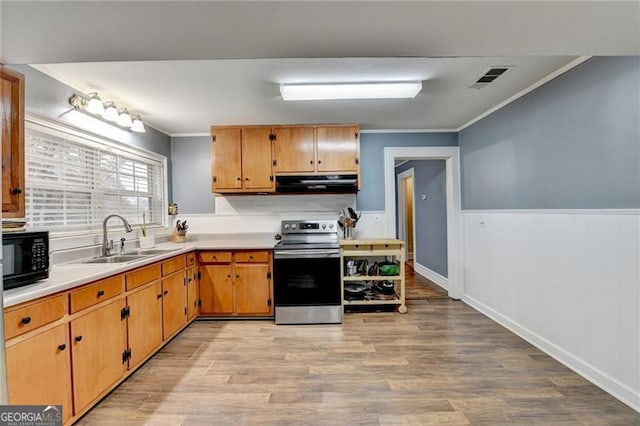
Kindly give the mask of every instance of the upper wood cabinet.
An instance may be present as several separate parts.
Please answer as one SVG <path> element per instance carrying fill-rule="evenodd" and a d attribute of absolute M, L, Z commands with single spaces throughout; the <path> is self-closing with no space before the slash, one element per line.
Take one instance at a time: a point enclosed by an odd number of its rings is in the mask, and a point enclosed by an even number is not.
<path fill-rule="evenodd" d="M 359 174 L 359 125 L 328 125 L 324 126 L 310 125 L 311 126 L 274 127 L 272 131 L 273 135 L 273 170 L 276 175 L 283 174 Z"/>
<path fill-rule="evenodd" d="M 314 172 L 316 168 L 315 147 L 315 135 L 313 127 L 273 128 L 274 139 L 273 146 L 273 169 L 276 174 L 281 173 L 299 173 Z"/>
<path fill-rule="evenodd" d="M 211 127 L 212 139 L 212 192 L 224 193 L 247 192 L 273 192 L 275 188 L 272 168 L 271 127 Z"/>
<path fill-rule="evenodd" d="M 24 75 L 0 66 L 1 71 L 0 84 L 2 127 L 2 217 L 7 218 L 25 217 L 24 169 Z"/>
<path fill-rule="evenodd" d="M 316 134 L 317 162 L 317 172 L 359 173 L 359 129 L 355 126 L 344 126 L 340 127 L 316 127 Z"/>
<path fill-rule="evenodd" d="M 324 175 L 347 174 L 358 176 L 358 188 L 360 187 L 359 144 L 359 126 L 355 124 L 337 125 L 293 125 L 212 127 L 212 192 L 221 193 L 240 193 L 275 192 L 275 175 Z"/>

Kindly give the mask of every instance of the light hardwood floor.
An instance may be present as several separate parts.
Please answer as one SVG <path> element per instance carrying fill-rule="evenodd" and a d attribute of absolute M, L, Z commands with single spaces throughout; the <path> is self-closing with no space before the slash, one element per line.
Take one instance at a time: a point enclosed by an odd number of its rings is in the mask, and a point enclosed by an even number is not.
<path fill-rule="evenodd" d="M 502 425 L 531 424 L 566 425 L 640 425 L 640 415 L 516 336 L 461 302 L 449 300 L 443 290 L 408 271 L 407 284 L 408 314 L 384 312 L 346 314 L 342 326 L 276 326 L 270 321 L 201 321 L 194 323 L 80 420 L 80 424 L 252 425 L 256 424 L 325 425 L 465 424 Z"/>

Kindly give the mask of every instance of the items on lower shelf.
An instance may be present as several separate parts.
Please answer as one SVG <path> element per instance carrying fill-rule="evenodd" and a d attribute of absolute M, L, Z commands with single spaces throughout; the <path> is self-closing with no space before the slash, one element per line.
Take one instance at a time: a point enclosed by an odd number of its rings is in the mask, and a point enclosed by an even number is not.
<path fill-rule="evenodd" d="M 399 313 L 406 313 L 404 274 L 404 241 L 391 239 L 373 239 L 369 240 L 341 240 L 341 277 L 343 289 L 343 306 L 356 305 L 398 305 Z"/>

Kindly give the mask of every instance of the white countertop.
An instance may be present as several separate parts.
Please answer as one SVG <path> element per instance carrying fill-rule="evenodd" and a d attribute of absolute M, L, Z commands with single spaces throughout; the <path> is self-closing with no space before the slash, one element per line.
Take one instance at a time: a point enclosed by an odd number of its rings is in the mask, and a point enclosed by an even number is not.
<path fill-rule="evenodd" d="M 86 264 L 77 261 L 50 266 L 49 278 L 23 287 L 3 291 L 4 308 L 73 288 L 96 280 L 117 274 L 142 266 L 195 250 L 225 250 L 256 249 L 273 249 L 276 242 L 273 235 L 263 234 L 231 234 L 222 236 L 201 236 L 183 243 L 164 242 L 156 245 L 153 249 L 172 249 L 172 251 L 158 255 L 154 255 L 124 263 Z"/>

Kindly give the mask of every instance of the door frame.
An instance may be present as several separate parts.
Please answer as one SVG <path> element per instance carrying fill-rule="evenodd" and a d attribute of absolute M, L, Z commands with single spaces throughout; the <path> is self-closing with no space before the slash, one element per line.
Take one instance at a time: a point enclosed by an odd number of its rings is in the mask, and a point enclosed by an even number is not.
<path fill-rule="evenodd" d="M 387 238 L 396 238 L 396 216 L 395 205 L 396 201 L 395 168 L 395 159 L 436 160 L 445 160 L 446 164 L 447 247 L 448 267 L 448 295 L 454 299 L 461 299 L 464 292 L 464 279 L 462 271 L 463 259 L 462 225 L 461 210 L 461 184 L 459 147 L 384 147 L 385 204 L 387 231 Z M 414 246 L 418 243 L 414 240 Z"/>
<path fill-rule="evenodd" d="M 412 178 L 413 184 L 413 188 L 415 188 L 415 168 L 412 167 L 396 175 L 397 177 L 397 188 L 399 189 L 398 196 L 398 224 L 399 238 L 406 241 L 407 224 L 406 221 L 406 190 L 403 182 L 408 178 Z M 412 251 L 414 262 L 417 256 L 416 253 L 416 232 L 415 209 L 415 189 L 414 189 L 412 206 L 413 224 L 411 231 L 413 239 L 413 251 Z M 408 260 L 408 244 L 405 244 L 405 261 Z"/>

